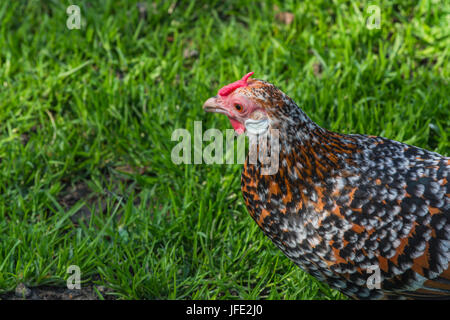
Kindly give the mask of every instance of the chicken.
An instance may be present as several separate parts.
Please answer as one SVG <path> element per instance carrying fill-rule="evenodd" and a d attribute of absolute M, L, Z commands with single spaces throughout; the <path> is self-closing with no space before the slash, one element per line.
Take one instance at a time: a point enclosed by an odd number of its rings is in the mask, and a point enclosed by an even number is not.
<path fill-rule="evenodd" d="M 238 135 L 244 133 L 255 119 L 259 121 L 259 135 L 270 134 L 275 130 L 279 133 L 279 168 L 275 174 L 262 174 L 262 164 L 258 161 L 251 163 L 247 157 L 241 177 L 241 188 L 248 212 L 262 230 L 283 253 L 302 269 L 321 281 L 354 299 L 450 299 L 450 223 L 450 191 L 449 184 L 450 158 L 416 147 L 381 137 L 356 134 L 342 134 L 331 132 L 317 125 L 285 94 L 275 86 L 263 80 L 249 79 L 253 73 L 249 73 L 240 80 L 223 87 L 216 96 L 207 100 L 203 106 L 204 111 L 226 114 Z"/>

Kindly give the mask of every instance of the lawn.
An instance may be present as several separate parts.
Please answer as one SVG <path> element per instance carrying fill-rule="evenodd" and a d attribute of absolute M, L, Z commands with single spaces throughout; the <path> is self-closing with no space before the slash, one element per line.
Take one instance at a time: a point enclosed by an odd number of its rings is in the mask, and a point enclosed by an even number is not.
<path fill-rule="evenodd" d="M 272 82 L 293 98 L 316 123 L 333 131 L 379 135 L 449 155 L 450 107 L 449 103 L 450 5 L 449 1 L 290 1 L 285 3 L 229 1 L 192 2 L 184 1 L 147 2 L 141 1 L 0 1 L 0 297 L 14 293 L 18 285 L 34 288 L 64 288 L 71 274 L 67 268 L 75 264 L 81 272 L 81 288 L 88 288 L 97 299 L 344 299 L 342 295 L 301 271 L 265 237 L 247 213 L 240 190 L 241 165 L 174 164 L 171 159 L 171 150 L 179 142 L 170 140 L 174 129 L 185 128 L 193 133 L 194 121 L 202 121 L 203 131 L 209 128 L 230 129 L 227 117 L 203 113 L 201 105 L 222 86 L 254 70 L 254 77 Z M 81 8 L 81 29 L 68 29 L 66 8 L 75 3 Z M 366 27 L 370 4 L 379 6 L 381 16 L 380 29 Z"/>

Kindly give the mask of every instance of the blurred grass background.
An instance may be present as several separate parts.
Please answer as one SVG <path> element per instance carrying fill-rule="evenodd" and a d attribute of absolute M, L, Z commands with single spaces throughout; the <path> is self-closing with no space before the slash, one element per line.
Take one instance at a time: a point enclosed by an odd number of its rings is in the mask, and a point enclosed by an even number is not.
<path fill-rule="evenodd" d="M 340 299 L 344 297 L 304 273 L 279 252 L 263 235 L 247 213 L 240 192 L 240 165 L 175 165 L 171 160 L 171 133 L 177 128 L 186 128 L 193 133 L 193 121 L 202 121 L 203 128 L 231 128 L 226 117 L 207 115 L 201 109 L 202 103 L 222 86 L 253 70 L 256 77 L 272 82 L 293 98 L 313 120 L 325 128 L 340 132 L 379 135 L 449 155 L 449 91 L 450 5 L 448 1 L 289 1 L 285 2 L 221 1 L 43 1 L 0 1 L 0 293 L 13 292 L 17 285 L 65 287 L 68 265 L 78 265 L 82 273 L 82 287 L 93 287 L 98 298 L 150 299 Z M 80 5 L 82 21 L 81 30 L 68 30 L 66 8 L 71 4 Z M 381 28 L 369 30 L 366 26 L 369 5 L 378 5 L 381 11 Z"/>

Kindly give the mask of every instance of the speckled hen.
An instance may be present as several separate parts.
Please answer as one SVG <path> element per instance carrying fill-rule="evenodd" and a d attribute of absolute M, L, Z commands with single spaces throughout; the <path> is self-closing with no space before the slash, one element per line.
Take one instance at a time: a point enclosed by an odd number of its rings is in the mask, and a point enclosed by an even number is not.
<path fill-rule="evenodd" d="M 449 218 L 450 214 L 449 185 L 450 158 L 416 147 L 381 137 L 356 134 L 341 134 L 329 131 L 317 125 L 287 95 L 268 82 L 249 78 L 253 73 L 249 73 L 240 80 L 223 87 L 216 96 L 207 100 L 202 108 L 206 111 L 226 114 L 238 134 L 253 130 L 256 122 L 259 135 L 270 134 L 276 129 L 279 134 L 279 168 L 275 174 L 262 174 L 262 164 L 258 161 L 251 163 L 247 157 L 241 177 L 242 192 L 249 213 L 262 230 L 284 254 L 305 271 L 348 296 L 357 299 L 450 299 L 450 229 Z M 368 279 L 377 272 L 378 276 L 370 286 Z"/>

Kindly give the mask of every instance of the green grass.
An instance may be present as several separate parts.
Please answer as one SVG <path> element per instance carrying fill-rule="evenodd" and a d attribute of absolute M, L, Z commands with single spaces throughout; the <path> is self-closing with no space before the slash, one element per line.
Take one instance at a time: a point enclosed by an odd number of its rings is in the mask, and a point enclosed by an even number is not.
<path fill-rule="evenodd" d="M 0 1 L 0 292 L 13 291 L 17 284 L 65 286 L 67 266 L 75 264 L 81 267 L 83 286 L 104 285 L 109 295 L 123 299 L 343 299 L 342 295 L 313 279 L 291 263 L 262 233 L 247 213 L 240 191 L 240 165 L 175 165 L 171 160 L 171 150 L 177 143 L 170 140 L 174 128 L 186 128 L 193 133 L 193 121 L 203 121 L 203 128 L 231 128 L 226 117 L 203 113 L 201 104 L 222 86 L 253 70 L 257 78 L 271 81 L 293 98 L 313 120 L 323 127 L 340 132 L 379 135 L 449 155 L 449 93 L 449 1 L 314 1 L 278 3 L 279 10 L 291 12 L 296 16 L 290 25 L 277 21 L 272 3 L 229 1 L 196 2 L 168 1 L 147 6 L 146 18 L 140 17 L 137 1 L 78 1 L 84 21 L 81 30 L 68 30 L 66 9 L 71 1 Z M 382 28 L 370 30 L 365 27 L 368 4 L 380 5 Z"/>

